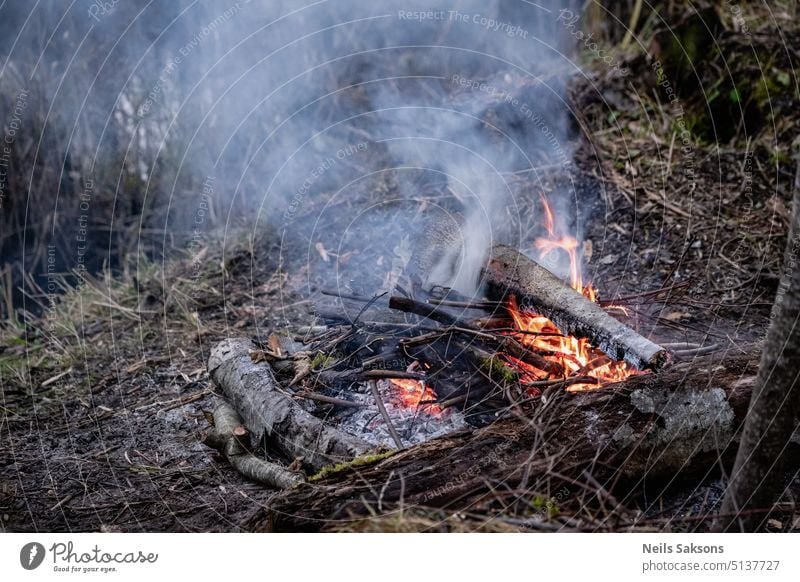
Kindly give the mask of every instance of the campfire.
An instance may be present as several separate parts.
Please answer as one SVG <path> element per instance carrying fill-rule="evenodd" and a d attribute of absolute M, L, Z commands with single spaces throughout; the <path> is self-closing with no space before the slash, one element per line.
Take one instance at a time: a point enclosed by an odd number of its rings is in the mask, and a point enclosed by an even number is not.
<path fill-rule="evenodd" d="M 546 361 L 559 365 L 564 371 L 565 378 L 571 381 L 566 387 L 567 391 L 574 391 L 595 389 L 605 384 L 623 380 L 634 374 L 643 373 L 623 361 L 614 360 L 600 350 L 594 347 L 584 338 L 565 335 L 547 318 L 538 314 L 520 311 L 513 296 L 507 306 L 507 310 L 519 332 L 513 334 L 520 343 L 542 354 Z M 548 372 L 509 356 L 507 360 L 520 371 L 524 386 L 530 386 L 529 393 L 536 393 L 537 382 L 548 381 Z M 585 286 L 584 293 L 591 290 L 591 286 Z"/>
<path fill-rule="evenodd" d="M 285 490 L 270 513 L 268 528 L 306 528 L 319 512 L 347 520 L 369 508 L 408 503 L 444 507 L 489 481 L 521 486 L 529 474 L 515 469 L 536 463 L 535 475 L 550 475 L 554 453 L 566 468 L 563 484 L 597 475 L 598 483 L 627 482 L 695 470 L 733 439 L 747 405 L 752 367 L 744 359 L 688 370 L 684 364 L 665 366 L 681 352 L 670 352 L 623 323 L 624 309 L 599 300 L 593 285 L 582 281 L 578 239 L 558 227 L 546 199 L 542 197 L 545 236 L 533 241 L 529 255 L 503 243 L 491 246 L 478 275 L 473 296 L 439 284 L 417 289 L 402 277 L 393 282 L 390 291 L 368 295 L 340 289 L 322 291 L 314 306 L 314 322 L 271 333 L 259 343 L 241 337 L 224 340 L 212 350 L 207 368 L 227 400 L 214 412 L 215 426 L 205 442 L 219 450 L 242 475 Z M 267 461 L 249 452 L 241 439 L 251 432 L 279 462 Z M 559 254 L 567 266 L 559 276 L 547 268 Z M 647 298 L 662 291 L 645 291 Z M 628 305 L 630 296 L 616 301 Z M 455 240 L 445 233 L 439 240 Z"/>
<path fill-rule="evenodd" d="M 495 245 L 476 287 L 486 294 L 469 297 L 441 285 L 413 293 L 396 284 L 394 294 L 384 293 L 368 297 L 334 291 L 322 292 L 335 303 L 316 308 L 317 323 L 296 329 L 290 337 L 273 334 L 266 345 L 252 353 L 255 362 L 269 362 L 284 393 L 304 411 L 341 431 L 376 447 L 403 448 L 470 425 L 482 426 L 506 415 L 533 410 L 545 391 L 588 391 L 664 365 L 667 352 L 608 314 L 597 302 L 597 292 L 582 281 L 577 239 L 559 228 L 546 197 L 541 193 L 545 236 L 535 241 L 535 251 L 542 262 L 560 252 L 567 258 L 569 281 L 562 280 L 540 264 L 508 246 Z"/>

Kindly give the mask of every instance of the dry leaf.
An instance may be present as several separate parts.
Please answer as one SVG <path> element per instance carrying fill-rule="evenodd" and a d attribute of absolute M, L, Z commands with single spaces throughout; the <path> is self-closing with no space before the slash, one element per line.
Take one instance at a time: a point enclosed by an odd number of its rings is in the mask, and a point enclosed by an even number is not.
<path fill-rule="evenodd" d="M 283 355 L 281 347 L 281 342 L 277 335 L 273 333 L 269 335 L 268 341 L 268 345 L 270 349 L 276 356 L 280 357 Z"/>
<path fill-rule="evenodd" d="M 310 374 L 312 369 L 310 357 L 304 356 L 299 358 L 295 359 L 294 368 L 295 366 L 295 374 L 288 387 L 296 386 L 295 385 Z"/>

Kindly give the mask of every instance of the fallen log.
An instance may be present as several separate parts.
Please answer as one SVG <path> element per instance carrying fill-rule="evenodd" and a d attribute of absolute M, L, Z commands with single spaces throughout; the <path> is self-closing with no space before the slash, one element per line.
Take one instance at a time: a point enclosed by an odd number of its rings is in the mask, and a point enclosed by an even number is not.
<path fill-rule="evenodd" d="M 374 448 L 366 442 L 332 427 L 303 409 L 291 398 L 281 390 L 268 364 L 253 362 L 250 353 L 256 348 L 249 339 L 227 339 L 216 345 L 211 351 L 208 364 L 209 375 L 223 391 L 228 400 L 242 417 L 247 428 L 257 436 L 265 435 L 276 448 L 292 459 L 302 458 L 304 465 L 315 472 L 327 465 L 347 461 Z"/>
<path fill-rule="evenodd" d="M 215 449 L 225 457 L 234 469 L 247 478 L 278 489 L 285 489 L 293 487 L 305 481 L 305 477 L 302 473 L 290 470 L 278 464 L 269 462 L 252 454 L 241 440 L 247 433 L 242 425 L 242 421 L 235 409 L 228 402 L 223 402 L 213 412 L 214 428 L 206 436 L 203 442 L 208 446 Z"/>
<path fill-rule="evenodd" d="M 506 516 L 508 505 L 496 497 L 506 490 L 518 497 L 520 488 L 528 492 L 553 491 L 555 475 L 574 493 L 574 483 L 588 475 L 605 490 L 626 496 L 648 482 L 649 492 L 657 496 L 658 486 L 715 470 L 735 454 L 734 444 L 745 415 L 758 363 L 757 354 L 724 358 L 713 356 L 675 365 L 654 374 L 639 375 L 595 391 L 572 394 L 559 389 L 545 396 L 531 418 L 504 419 L 477 431 L 464 431 L 416 445 L 384 459 L 335 472 L 314 484 L 305 484 L 279 495 L 252 528 L 271 530 L 320 529 L 367 516 L 420 505 L 456 512 L 497 502 Z"/>
<path fill-rule="evenodd" d="M 483 273 L 483 278 L 490 299 L 505 300 L 511 295 L 515 297 L 520 309 L 539 313 L 554 322 L 563 333 L 585 338 L 613 359 L 626 361 L 640 369 L 660 369 L 668 360 L 668 352 L 605 312 L 600 306 L 588 299 L 543 267 L 519 252 L 505 245 L 495 245 Z"/>

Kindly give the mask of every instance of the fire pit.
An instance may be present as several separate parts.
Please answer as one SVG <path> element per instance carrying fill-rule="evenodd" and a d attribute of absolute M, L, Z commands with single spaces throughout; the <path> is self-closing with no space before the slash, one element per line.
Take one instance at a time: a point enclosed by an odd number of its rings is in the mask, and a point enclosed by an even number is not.
<path fill-rule="evenodd" d="M 367 297 L 326 290 L 327 303 L 316 307 L 316 322 L 279 334 L 274 332 L 259 346 L 247 339 L 227 339 L 211 351 L 209 371 L 240 418 L 225 424 L 258 437 L 283 460 L 273 464 L 237 449 L 227 457 L 235 467 L 248 458 L 240 472 L 275 487 L 290 489 L 276 501 L 263 528 L 299 530 L 310 526 L 305 517 L 320 514 L 349 517 L 375 504 L 412 503 L 440 506 L 479 489 L 477 482 L 517 483 L 535 470 L 548 476 L 554 454 L 568 474 L 558 474 L 558 482 L 592 478 L 593 488 L 704 469 L 734 442 L 745 413 L 755 372 L 751 354 L 692 367 L 673 359 L 670 353 L 609 314 L 598 301 L 595 291 L 575 276 L 566 282 L 510 246 L 496 245 L 491 249 L 477 285 L 485 295 L 470 297 L 437 285 L 409 293 L 398 283 L 394 292 Z M 226 453 L 237 437 L 213 437 L 208 443 Z M 334 487 L 297 487 L 302 481 L 334 483 Z M 563 238 L 566 255 L 577 246 Z M 527 467 L 524 476 L 515 468 Z"/>
<path fill-rule="evenodd" d="M 595 288 L 582 280 L 578 241 L 556 221 L 546 196 L 541 194 L 544 235 L 535 241 L 534 250 L 543 263 L 560 254 L 566 277 L 562 279 L 537 262 L 506 244 L 491 247 L 468 296 L 436 281 L 443 274 L 456 281 L 468 258 L 458 244 L 465 238 L 448 224 L 431 221 L 426 235 L 415 246 L 406 279 L 394 277 L 387 291 L 370 296 L 323 290 L 328 302 L 315 307 L 316 322 L 270 336 L 265 344 L 257 346 L 246 341 L 225 341 L 212 354 L 209 368 L 252 432 L 266 435 L 289 462 L 316 472 L 328 464 L 345 461 L 371 450 L 399 450 L 468 428 L 485 426 L 505 417 L 532 417 L 542 405 L 559 393 L 589 392 L 661 369 L 671 360 L 667 351 L 608 313 L 612 310 L 624 315 L 624 307 L 600 305 Z"/>
<path fill-rule="evenodd" d="M 553 455 L 565 470 L 556 480 L 600 479 L 589 486 L 602 492 L 608 483 L 670 475 L 704 466 L 736 437 L 751 385 L 740 382 L 752 357 L 687 371 L 680 359 L 708 349 L 700 345 L 673 353 L 641 333 L 624 310 L 628 296 L 605 302 L 581 272 L 583 247 L 571 223 L 580 218 L 557 213 L 544 191 L 560 193 L 558 188 L 526 189 L 518 195 L 535 208 L 524 235 L 511 235 L 514 224 L 501 219 L 516 203 L 513 195 L 501 202 L 479 192 L 498 192 L 456 158 L 454 164 L 472 186 L 440 205 L 408 199 L 369 205 L 370 211 L 312 215 L 308 259 L 285 272 L 293 288 L 305 287 L 313 306 L 314 321 L 293 321 L 258 340 L 229 338 L 211 350 L 209 372 L 238 417 L 219 412 L 229 435 L 208 440 L 236 466 L 249 454 L 246 476 L 288 491 L 273 515 L 294 516 L 290 529 L 303 528 L 303 515 L 348 515 L 387 501 L 443 506 L 456 496 L 480 490 L 478 482 L 526 484 L 532 470 L 546 476 L 549 490 Z M 272 463 L 254 456 L 241 438 L 249 433 L 275 455 Z M 653 299 L 676 290 L 679 284 L 634 296 Z M 492 220 L 474 211 L 491 207 Z M 297 487 L 303 482 L 323 485 L 321 489 Z M 384 237 L 364 246 L 364 237 Z M 447 480 L 457 474 L 458 487 Z"/>

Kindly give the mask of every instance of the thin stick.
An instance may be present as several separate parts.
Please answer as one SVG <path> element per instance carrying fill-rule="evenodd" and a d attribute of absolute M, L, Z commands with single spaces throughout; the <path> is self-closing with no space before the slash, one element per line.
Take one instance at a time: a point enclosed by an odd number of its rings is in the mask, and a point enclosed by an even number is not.
<path fill-rule="evenodd" d="M 622 305 L 636 301 L 647 297 L 656 296 L 673 291 L 682 290 L 689 286 L 689 282 L 683 282 L 666 287 L 625 296 L 621 296 L 616 298 L 597 301 L 601 306 Z"/>
<path fill-rule="evenodd" d="M 307 399 L 344 407 L 357 408 L 364 408 L 363 404 L 342 399 L 319 394 L 303 391 L 305 392 L 299 392 L 294 395 L 299 398 Z"/>
<path fill-rule="evenodd" d="M 661 343 L 660 345 L 667 348 L 680 350 L 685 349 L 692 349 L 702 347 L 700 343 L 686 342 L 674 342 L 670 343 Z"/>
<path fill-rule="evenodd" d="M 457 404 L 465 402 L 468 398 L 469 394 L 461 394 L 463 395 L 456 396 L 443 401 L 438 404 L 440 408 L 445 409 Z"/>
<path fill-rule="evenodd" d="M 369 380 L 369 386 L 381 415 L 387 425 L 388 430 L 398 449 L 403 449 L 404 446 L 395 428 L 383 402 L 377 387 L 377 382 L 374 380 Z"/>
<path fill-rule="evenodd" d="M 433 304 L 440 306 L 459 307 L 468 309 L 491 310 L 503 307 L 504 303 L 496 301 L 477 301 L 473 302 L 469 301 L 461 301 L 430 298 L 427 302 Z"/>
<path fill-rule="evenodd" d="M 716 352 L 720 349 L 719 345 L 715 343 L 711 345 L 688 349 L 682 350 L 677 350 L 673 351 L 673 355 L 678 358 L 690 357 L 694 357 L 708 354 Z"/>
<path fill-rule="evenodd" d="M 389 299 L 389 308 L 417 315 L 421 317 L 433 320 L 448 326 L 458 325 L 460 323 L 458 318 L 440 310 L 435 306 L 430 304 L 424 303 L 403 297 L 394 296 Z"/>
<path fill-rule="evenodd" d="M 354 330 L 357 322 L 367 309 L 368 309 L 380 299 L 385 296 L 389 292 L 385 292 L 378 295 L 373 296 L 370 300 L 365 303 L 351 323 L 351 326 Z"/>
<path fill-rule="evenodd" d="M 368 303 L 374 300 L 376 300 L 375 296 L 369 297 L 343 293 L 339 293 L 334 291 L 326 290 L 321 290 L 320 292 L 322 295 L 334 297 L 342 299 L 365 303 Z M 378 300 L 387 293 L 383 293 L 377 297 Z"/>
<path fill-rule="evenodd" d="M 576 376 L 571 378 L 552 380 L 548 380 L 534 381 L 521 384 L 525 387 L 548 387 L 556 385 L 566 386 L 579 383 L 592 384 L 599 384 L 599 380 L 597 378 L 589 376 Z"/>

